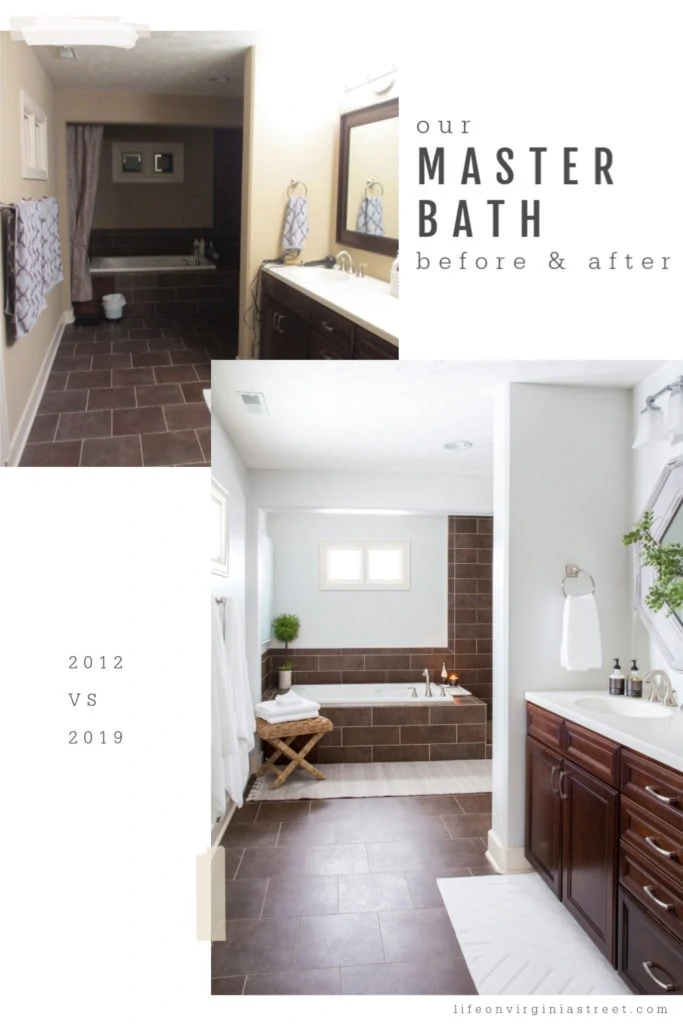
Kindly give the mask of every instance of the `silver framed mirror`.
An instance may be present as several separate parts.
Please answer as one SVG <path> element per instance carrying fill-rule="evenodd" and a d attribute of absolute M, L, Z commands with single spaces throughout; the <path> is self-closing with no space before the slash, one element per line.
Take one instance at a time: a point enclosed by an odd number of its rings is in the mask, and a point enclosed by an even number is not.
<path fill-rule="evenodd" d="M 640 551 L 636 547 L 635 558 L 635 608 L 649 632 L 661 648 L 670 667 L 675 670 L 683 670 L 683 609 L 663 609 L 655 612 L 647 606 L 644 599 L 655 579 L 655 569 L 651 566 L 640 565 Z M 683 456 L 667 463 L 645 508 L 652 511 L 654 517 L 651 534 L 658 543 L 683 543 Z"/>

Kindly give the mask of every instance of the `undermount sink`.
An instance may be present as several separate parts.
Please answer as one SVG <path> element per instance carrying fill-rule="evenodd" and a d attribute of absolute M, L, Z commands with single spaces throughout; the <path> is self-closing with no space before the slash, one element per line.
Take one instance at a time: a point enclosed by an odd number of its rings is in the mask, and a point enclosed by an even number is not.
<path fill-rule="evenodd" d="M 661 704 L 651 703 L 642 699 L 638 699 L 616 696 L 611 697 L 587 697 L 576 700 L 576 706 L 601 713 L 630 718 L 660 718 L 669 717 L 675 709 Z"/>

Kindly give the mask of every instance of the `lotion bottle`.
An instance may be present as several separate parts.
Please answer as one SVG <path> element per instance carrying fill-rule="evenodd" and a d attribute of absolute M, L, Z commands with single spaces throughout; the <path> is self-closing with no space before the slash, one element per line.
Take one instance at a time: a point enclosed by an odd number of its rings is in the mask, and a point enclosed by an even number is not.
<path fill-rule="evenodd" d="M 626 695 L 630 697 L 642 698 L 643 685 L 643 681 L 638 669 L 637 662 L 633 658 L 631 669 L 626 680 Z"/>

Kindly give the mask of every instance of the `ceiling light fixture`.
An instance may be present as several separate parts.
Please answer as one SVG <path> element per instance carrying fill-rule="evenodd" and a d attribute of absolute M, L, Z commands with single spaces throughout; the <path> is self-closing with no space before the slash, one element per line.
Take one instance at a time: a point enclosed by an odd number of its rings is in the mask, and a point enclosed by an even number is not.
<path fill-rule="evenodd" d="M 23 41 L 30 46 L 54 46 L 61 47 L 84 46 L 107 46 L 132 50 L 139 38 L 150 36 L 150 32 L 146 27 L 114 18 L 61 17 L 45 16 L 23 18 L 21 17 L 11 19 L 11 38 L 16 41 Z"/>
<path fill-rule="evenodd" d="M 473 447 L 473 444 L 470 440 L 461 440 L 453 441 L 443 444 L 444 449 L 456 451 L 469 449 Z"/>
<path fill-rule="evenodd" d="M 638 428 L 635 440 L 632 449 L 646 449 L 654 447 L 668 439 L 674 444 L 683 433 L 683 375 L 645 399 L 645 405 L 640 414 Z M 663 407 L 657 404 L 657 399 L 666 393 L 670 396 L 665 418 Z"/>

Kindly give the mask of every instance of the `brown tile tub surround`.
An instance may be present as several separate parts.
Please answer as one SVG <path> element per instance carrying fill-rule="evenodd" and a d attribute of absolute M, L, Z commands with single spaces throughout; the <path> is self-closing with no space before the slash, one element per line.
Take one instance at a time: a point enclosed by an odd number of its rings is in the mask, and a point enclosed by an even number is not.
<path fill-rule="evenodd" d="M 26 466 L 151 466 L 210 465 L 210 415 L 201 391 L 210 387 L 210 351 L 216 340 L 215 327 L 168 318 L 150 322 L 136 317 L 90 327 L 67 325 L 20 464 Z"/>
<path fill-rule="evenodd" d="M 226 858 L 226 941 L 212 943 L 212 994 L 219 995 L 248 994 L 477 995 L 437 886 L 436 878 L 493 874 L 485 855 L 485 837 L 490 824 L 490 794 L 430 796 L 248 803 L 235 814 L 222 840 Z"/>
<path fill-rule="evenodd" d="M 492 706 L 492 573 L 493 517 L 473 517 L 451 516 L 448 522 L 448 646 L 443 648 L 342 649 L 290 649 L 290 656 L 295 665 L 295 683 L 304 684 L 329 683 L 384 683 L 405 682 L 424 685 L 423 670 L 428 667 L 437 681 L 444 660 L 449 671 L 457 670 L 460 684 L 485 703 L 490 721 Z M 272 650 L 264 656 L 263 686 L 277 685 L 277 667 L 283 655 L 281 650 Z"/>

